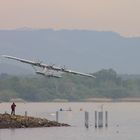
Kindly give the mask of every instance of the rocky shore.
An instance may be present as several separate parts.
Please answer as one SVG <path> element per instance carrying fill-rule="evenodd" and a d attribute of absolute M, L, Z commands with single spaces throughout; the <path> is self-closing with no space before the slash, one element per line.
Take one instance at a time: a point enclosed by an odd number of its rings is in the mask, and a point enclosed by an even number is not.
<path fill-rule="evenodd" d="M 11 115 L 6 113 L 4 114 L 0 114 L 0 129 L 7 128 L 27 128 L 42 127 L 54 127 L 69 126 L 68 124 L 60 123 L 59 123 L 55 121 L 50 121 L 46 119 L 38 118 L 27 116 L 15 115 Z"/>

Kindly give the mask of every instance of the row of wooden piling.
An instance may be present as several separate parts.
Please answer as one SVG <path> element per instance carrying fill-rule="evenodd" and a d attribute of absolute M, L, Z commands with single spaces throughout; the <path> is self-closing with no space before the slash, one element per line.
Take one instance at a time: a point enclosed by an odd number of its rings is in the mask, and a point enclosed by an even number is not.
<path fill-rule="evenodd" d="M 108 127 L 108 111 L 96 111 L 94 112 L 95 116 L 94 118 L 95 118 L 94 122 L 96 122 L 94 124 L 95 128 L 101 128 L 105 126 L 106 127 Z M 89 126 L 89 112 L 85 111 L 85 127 L 88 128 Z M 59 111 L 56 111 L 56 120 L 58 123 L 59 119 Z"/>
<path fill-rule="evenodd" d="M 96 111 L 95 112 L 95 128 L 101 128 L 105 126 L 106 127 L 108 127 L 108 111 L 98 111 L 100 112 Z M 88 128 L 89 126 L 89 112 L 85 111 L 85 127 Z"/>

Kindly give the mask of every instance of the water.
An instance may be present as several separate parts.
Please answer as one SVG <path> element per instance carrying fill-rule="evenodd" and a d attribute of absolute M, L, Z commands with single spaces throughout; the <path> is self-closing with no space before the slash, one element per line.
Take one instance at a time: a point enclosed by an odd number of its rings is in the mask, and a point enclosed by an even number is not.
<path fill-rule="evenodd" d="M 59 110 L 61 108 L 65 110 L 69 109 L 70 106 L 72 110 L 73 111 L 63 111 L 59 112 L 59 122 L 62 122 L 67 123 L 71 125 L 71 127 L 62 127 L 40 128 L 32 128 L 10 129 L 0 129 L 0 140 L 56 140 L 110 140 L 139 140 L 140 134 L 140 103 L 16 103 L 17 107 L 16 108 L 16 114 L 24 115 L 26 110 L 28 113 L 28 115 L 38 117 L 47 118 L 51 120 L 55 120 L 56 119 L 55 112 Z M 103 110 L 107 110 L 108 112 L 108 126 L 106 129 L 106 127 L 98 129 L 94 127 L 94 111 L 96 110 L 100 111 L 103 106 Z M 10 104 L 8 103 L 0 103 L 0 113 L 4 113 L 5 112 L 10 113 Z M 84 127 L 84 110 L 89 112 L 89 123 L 90 125 L 88 129 Z M 82 107 L 83 111 L 79 111 Z"/>

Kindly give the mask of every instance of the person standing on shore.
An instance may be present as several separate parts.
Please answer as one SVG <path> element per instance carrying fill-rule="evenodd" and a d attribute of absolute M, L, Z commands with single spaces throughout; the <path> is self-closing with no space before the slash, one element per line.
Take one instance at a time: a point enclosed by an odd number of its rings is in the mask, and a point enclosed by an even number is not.
<path fill-rule="evenodd" d="M 13 103 L 11 106 L 11 115 L 15 115 L 15 108 L 16 106 L 14 102 Z"/>

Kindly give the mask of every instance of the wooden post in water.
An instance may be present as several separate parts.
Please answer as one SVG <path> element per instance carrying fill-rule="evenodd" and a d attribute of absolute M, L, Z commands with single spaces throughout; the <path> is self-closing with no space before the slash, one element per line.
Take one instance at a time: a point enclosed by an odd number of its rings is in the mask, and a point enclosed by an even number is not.
<path fill-rule="evenodd" d="M 103 112 L 101 111 L 102 112 L 98 112 L 98 126 L 99 128 L 103 127 Z"/>
<path fill-rule="evenodd" d="M 86 110 L 85 113 L 85 127 L 88 128 L 89 126 L 89 121 L 88 123 L 89 119 L 89 114 Z"/>
<path fill-rule="evenodd" d="M 108 111 L 105 111 L 105 126 L 108 127 Z"/>
<path fill-rule="evenodd" d="M 58 122 L 59 113 L 60 112 L 56 111 L 56 122 Z"/>
<path fill-rule="evenodd" d="M 28 123 L 27 111 L 25 111 L 25 124 L 29 124 Z"/>
<path fill-rule="evenodd" d="M 27 111 L 25 111 L 25 117 L 27 117 Z"/>
<path fill-rule="evenodd" d="M 97 117 L 97 111 L 95 111 L 95 128 L 97 128 L 97 120 L 98 122 Z"/>

